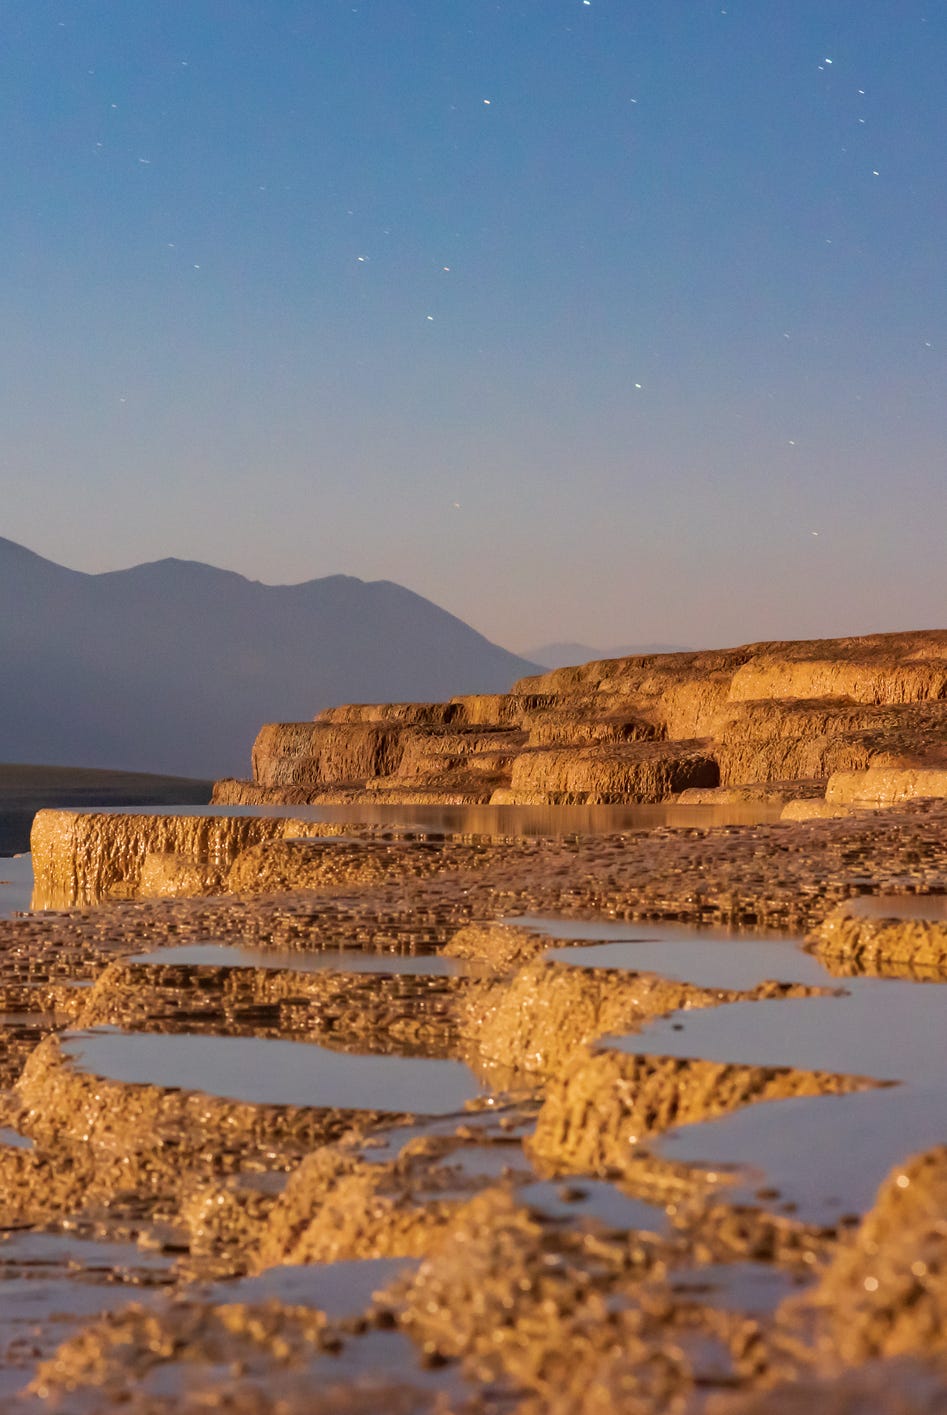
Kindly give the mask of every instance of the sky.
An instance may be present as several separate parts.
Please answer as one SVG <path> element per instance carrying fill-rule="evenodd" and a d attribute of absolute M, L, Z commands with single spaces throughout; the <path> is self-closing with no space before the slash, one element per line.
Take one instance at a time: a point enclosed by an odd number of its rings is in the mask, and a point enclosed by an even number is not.
<path fill-rule="evenodd" d="M 694 646 L 941 626 L 947 622 L 945 411 L 947 252 L 947 2 L 936 0 L 220 0 L 0 0 L 0 253 L 0 533 L 70 567 L 94 572 L 170 556 L 206 561 L 273 584 L 343 573 L 404 583 L 515 651 L 562 638 L 599 646 L 659 641 Z"/>

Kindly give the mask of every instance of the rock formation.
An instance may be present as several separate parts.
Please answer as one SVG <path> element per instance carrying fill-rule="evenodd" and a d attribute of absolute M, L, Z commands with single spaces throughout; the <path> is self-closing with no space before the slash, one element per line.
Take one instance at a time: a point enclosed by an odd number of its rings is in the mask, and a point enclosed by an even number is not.
<path fill-rule="evenodd" d="M 44 811 L 32 832 L 37 887 L 65 909 L 0 920 L 0 1185 L 7 1301 L 0 1312 L 0 1378 L 10 1415 L 207 1415 L 376 1415 L 496 1415 L 807 1415 L 942 1415 L 947 1407 L 947 1159 L 938 983 L 947 983 L 947 800 L 919 800 L 822 820 L 517 835 L 490 809 L 463 811 L 457 832 L 362 819 L 342 825 L 293 813 L 226 816 Z M 804 930 L 832 975 L 784 944 L 780 959 L 759 939 L 648 925 L 618 929 L 627 947 L 667 948 L 665 969 L 645 955 L 612 965 L 583 946 L 632 918 Z M 893 1083 L 884 1056 L 848 1046 L 847 1004 L 857 990 L 872 1000 L 868 1034 L 918 1037 L 916 1074 Z M 813 1003 L 841 1043 L 821 1070 L 806 1043 L 786 1058 L 795 1010 Z M 349 751 L 381 751 L 380 726 L 355 714 Z M 413 730 L 432 709 L 392 709 L 391 741 Z M 737 949 L 751 966 L 738 988 L 715 968 Z M 745 1024 L 764 1002 L 753 1048 Z M 888 1003 L 910 992 L 910 1014 Z"/>
<path fill-rule="evenodd" d="M 519 680 L 508 694 L 456 697 L 445 703 L 358 704 L 324 711 L 311 722 L 266 724 L 253 745 L 253 781 L 218 781 L 213 798 L 218 804 L 325 803 L 365 800 L 403 804 L 589 804 L 763 800 L 791 802 L 790 816 L 843 814 L 853 806 L 887 805 L 921 796 L 947 796 L 947 630 L 828 640 L 753 644 L 729 650 L 650 655 L 594 662 Z"/>

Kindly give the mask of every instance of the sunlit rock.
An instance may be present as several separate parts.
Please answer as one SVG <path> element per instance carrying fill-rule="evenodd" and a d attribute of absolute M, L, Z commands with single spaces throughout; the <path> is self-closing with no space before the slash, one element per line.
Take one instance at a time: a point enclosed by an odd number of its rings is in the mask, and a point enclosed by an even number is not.
<path fill-rule="evenodd" d="M 522 679 L 505 695 L 456 698 L 447 703 L 358 704 L 331 708 L 309 723 L 267 724 L 260 729 L 253 751 L 253 781 L 216 783 L 214 798 L 220 804 L 370 800 L 422 804 L 544 804 L 664 802 L 697 791 L 735 791 L 754 801 L 767 786 L 779 786 L 773 800 L 811 799 L 826 793 L 829 806 L 887 805 L 921 796 L 947 795 L 947 631 L 933 631 L 846 639 L 753 644 L 727 650 L 649 655 L 598 661 Z M 816 805 L 807 813 L 793 804 L 786 819 L 815 818 L 828 810 Z"/>

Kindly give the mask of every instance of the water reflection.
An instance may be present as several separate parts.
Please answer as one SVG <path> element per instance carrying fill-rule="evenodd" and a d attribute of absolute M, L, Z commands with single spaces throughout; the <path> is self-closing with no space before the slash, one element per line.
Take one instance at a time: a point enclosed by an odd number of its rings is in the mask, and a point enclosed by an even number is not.
<path fill-rule="evenodd" d="M 109 808 L 101 814 L 287 818 L 341 824 L 362 824 L 416 831 L 468 835 L 532 836 L 593 835 L 652 829 L 659 827 L 700 828 L 716 825 L 749 825 L 779 820 L 781 804 L 754 803 L 713 806 L 671 804 L 583 806 L 434 806 L 378 804 L 359 802 L 341 805 L 221 806 L 195 807 L 191 805 L 134 808 Z"/>
<path fill-rule="evenodd" d="M 584 941 L 581 948 L 550 949 L 545 958 L 573 966 L 656 973 L 664 977 L 709 988 L 751 989 L 768 980 L 815 986 L 831 985 L 835 982 L 820 961 L 802 950 L 799 938 L 738 934 L 718 928 L 690 928 L 685 925 L 576 920 L 535 916 L 508 918 L 509 923 L 534 928 L 553 937 Z"/>
<path fill-rule="evenodd" d="M 256 1303 L 276 1301 L 292 1306 L 319 1308 L 332 1322 L 359 1315 L 371 1307 L 375 1296 L 398 1277 L 412 1273 L 419 1265 L 417 1260 L 397 1257 L 341 1261 L 323 1264 L 283 1265 L 268 1270 L 256 1276 L 215 1284 L 201 1294 L 205 1301 Z"/>
<path fill-rule="evenodd" d="M 804 1223 L 833 1224 L 846 1214 L 862 1214 L 872 1205 L 880 1185 L 894 1166 L 910 1155 L 944 1143 L 947 1132 L 947 1093 L 943 1088 L 898 1086 L 843 1095 L 787 1099 L 753 1105 L 721 1119 L 680 1127 L 664 1136 L 657 1147 L 669 1160 L 740 1171 L 745 1179 L 728 1197 L 758 1204 L 762 1185 L 766 1205 L 787 1210 Z"/>
<path fill-rule="evenodd" d="M 132 957 L 128 961 L 136 964 L 199 967 L 245 968 L 313 973 L 329 971 L 365 974 L 410 976 L 456 976 L 469 970 L 462 961 L 436 955 L 417 955 L 338 948 L 315 951 L 263 949 L 208 943 L 163 947 Z"/>
<path fill-rule="evenodd" d="M 33 879 L 32 858 L 28 853 L 16 856 L 0 858 L 0 918 L 8 918 L 19 912 L 25 911 L 30 908 L 33 889 Z"/>
<path fill-rule="evenodd" d="M 100 1241 L 61 1233 L 40 1233 L 22 1230 L 5 1232 L 0 1239 L 0 1392 L 2 1408 L 22 1408 L 13 1398 L 34 1372 L 38 1357 L 52 1358 L 55 1349 L 85 1323 L 126 1306 L 130 1302 L 152 1304 L 170 1276 L 168 1259 L 162 1254 L 147 1252 L 133 1243 Z"/>
<path fill-rule="evenodd" d="M 845 906 L 845 912 L 855 917 L 876 919 L 920 920 L 938 922 L 947 922 L 947 896 L 876 895 L 872 896 L 864 895 L 848 901 Z"/>
<path fill-rule="evenodd" d="M 64 1050 L 79 1070 L 119 1082 L 198 1091 L 235 1101 L 262 1104 L 441 1115 L 459 1110 L 481 1090 L 472 1073 L 463 1063 L 447 1060 L 330 1051 L 315 1044 L 265 1039 L 184 1034 L 124 1034 L 104 1028 L 65 1035 Z"/>
<path fill-rule="evenodd" d="M 664 1136 L 657 1147 L 671 1160 L 748 1171 L 738 1196 L 752 1202 L 760 1185 L 773 1193 L 772 1202 L 813 1223 L 835 1223 L 844 1212 L 864 1212 L 889 1170 L 908 1154 L 942 1143 L 947 1132 L 947 1044 L 943 990 L 935 985 L 853 978 L 842 992 L 831 996 L 731 1004 L 713 1010 L 680 1012 L 652 1024 L 641 1034 L 610 1040 L 609 1045 L 631 1053 L 706 1059 L 724 1063 L 790 1067 L 869 1077 L 888 1084 L 845 1095 L 786 1099 L 753 1105 L 723 1118 L 681 1127 Z"/>
<path fill-rule="evenodd" d="M 682 1012 L 649 1025 L 646 1032 L 618 1039 L 612 1045 L 629 1052 L 704 1059 L 737 1064 L 792 1067 L 920 1084 L 947 1085 L 947 1008 L 944 991 L 936 985 L 872 979 L 851 979 L 842 992 L 827 996 L 733 1003 L 721 1008 Z"/>
<path fill-rule="evenodd" d="M 667 1221 L 663 1206 L 627 1195 L 613 1185 L 603 1181 L 583 1179 L 579 1182 L 564 1184 L 554 1181 L 537 1181 L 517 1189 L 517 1201 L 523 1203 L 550 1218 L 576 1224 L 591 1221 L 610 1229 L 661 1232 L 666 1228 Z"/>

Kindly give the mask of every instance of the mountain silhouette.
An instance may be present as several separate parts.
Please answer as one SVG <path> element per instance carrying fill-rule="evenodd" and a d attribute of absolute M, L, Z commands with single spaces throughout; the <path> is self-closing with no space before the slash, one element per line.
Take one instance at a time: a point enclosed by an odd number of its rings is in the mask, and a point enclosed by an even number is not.
<path fill-rule="evenodd" d="M 0 761 L 67 764 L 205 777 L 247 773 L 251 742 L 263 721 L 308 719 L 323 708 L 346 701 L 440 700 L 458 693 L 503 691 L 535 665 L 494 645 L 457 618 L 398 584 L 337 575 L 288 586 L 270 586 L 197 562 L 169 559 L 93 576 L 62 567 L 7 539 L 0 538 Z"/>

